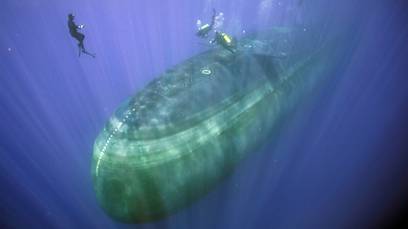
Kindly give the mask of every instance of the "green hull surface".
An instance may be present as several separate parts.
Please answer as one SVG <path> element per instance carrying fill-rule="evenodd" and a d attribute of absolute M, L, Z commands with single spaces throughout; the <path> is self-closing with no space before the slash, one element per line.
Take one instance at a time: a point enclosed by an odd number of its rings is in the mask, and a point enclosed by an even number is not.
<path fill-rule="evenodd" d="M 311 40 L 300 31 L 285 29 L 272 29 L 271 31 L 240 39 L 236 53 L 219 48 L 195 56 L 169 70 L 156 79 L 119 107 L 96 139 L 93 152 L 92 173 L 97 200 L 108 215 L 117 220 L 129 223 L 141 223 L 163 218 L 189 205 L 210 191 L 233 170 L 236 164 L 247 154 L 254 151 L 267 140 L 279 120 L 283 116 L 308 94 L 324 77 L 323 73 L 327 66 L 327 53 L 323 47 L 313 47 Z"/>

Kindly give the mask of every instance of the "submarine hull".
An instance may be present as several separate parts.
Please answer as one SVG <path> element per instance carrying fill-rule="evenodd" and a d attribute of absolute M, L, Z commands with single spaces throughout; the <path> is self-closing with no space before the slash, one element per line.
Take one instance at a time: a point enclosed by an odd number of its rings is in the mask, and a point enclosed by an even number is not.
<path fill-rule="evenodd" d="M 100 204 L 107 214 L 117 220 L 128 223 L 141 223 L 161 219 L 186 207 L 212 190 L 224 178 L 232 172 L 237 163 L 249 153 L 254 151 L 265 142 L 282 117 L 292 109 L 324 79 L 324 71 L 328 68 L 327 57 L 327 48 L 314 46 L 307 36 L 292 30 L 274 29 L 268 32 L 247 37 L 240 40 L 235 53 L 219 48 L 195 56 L 167 71 L 121 105 L 110 119 L 95 141 L 93 153 L 92 174 L 96 196 Z M 310 43 L 306 49 L 304 42 Z"/>

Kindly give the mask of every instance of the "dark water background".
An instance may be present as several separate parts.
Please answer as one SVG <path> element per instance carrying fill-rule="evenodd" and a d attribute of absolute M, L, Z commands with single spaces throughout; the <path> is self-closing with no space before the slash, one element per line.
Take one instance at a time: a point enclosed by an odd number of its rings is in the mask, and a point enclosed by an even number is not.
<path fill-rule="evenodd" d="M 59 1 L 43 0 L 1 0 L 0 15 L 0 228 L 253 228 L 403 228 L 408 204 L 408 48 L 408 9 L 406 1 L 388 0 L 335 1 L 331 0 L 235 0 L 120 0 Z M 203 199 L 181 212 L 160 222 L 142 225 L 126 225 L 114 222 L 99 208 L 94 195 L 90 173 L 93 141 L 109 117 L 120 103 L 170 66 L 209 48 L 194 35 L 196 19 L 208 21 L 213 7 L 225 14 L 224 30 L 240 37 L 243 30 L 252 31 L 277 26 L 296 26 L 316 34 L 316 39 L 335 36 L 345 30 L 352 31 L 341 47 L 347 49 L 345 60 L 337 64 L 336 71 L 327 87 L 316 93 L 314 99 L 303 103 L 283 126 L 281 133 L 259 152 L 255 153 L 240 165 L 234 175 Z M 86 47 L 97 54 L 96 60 L 86 56 L 78 58 L 76 44 L 67 32 L 67 13 L 76 14 L 76 23 L 85 25 Z"/>

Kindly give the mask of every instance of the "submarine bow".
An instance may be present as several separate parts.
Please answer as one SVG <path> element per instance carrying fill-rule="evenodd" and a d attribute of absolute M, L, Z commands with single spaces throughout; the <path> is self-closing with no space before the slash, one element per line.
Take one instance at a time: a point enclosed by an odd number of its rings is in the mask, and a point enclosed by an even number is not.
<path fill-rule="evenodd" d="M 221 48 L 211 50 L 191 58 L 167 71 L 121 105 L 107 123 L 95 141 L 93 153 L 92 173 L 97 200 L 107 214 L 117 220 L 129 223 L 141 223 L 163 218 L 189 205 L 213 189 L 225 177 L 232 172 L 236 164 L 248 153 L 254 151 L 267 140 L 279 120 L 324 79 L 324 72 L 328 67 L 327 58 L 328 48 L 315 46 L 312 41 L 301 31 L 277 28 L 270 31 L 243 38 L 239 41 L 235 54 Z"/>

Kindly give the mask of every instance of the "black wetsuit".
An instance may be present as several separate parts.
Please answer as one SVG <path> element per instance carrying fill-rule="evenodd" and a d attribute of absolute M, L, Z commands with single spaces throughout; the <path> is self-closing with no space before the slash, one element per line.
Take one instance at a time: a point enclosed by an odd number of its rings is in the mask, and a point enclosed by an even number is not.
<path fill-rule="evenodd" d="M 83 41 L 84 41 L 85 35 L 77 31 L 81 28 L 80 27 L 74 23 L 73 18 L 69 18 L 68 20 L 68 24 L 70 35 L 76 39 L 78 41 L 79 53 L 80 54 L 81 52 L 92 56 L 93 57 L 95 57 L 95 55 L 90 53 L 86 51 Z"/>
<path fill-rule="evenodd" d="M 69 31 L 71 36 L 75 38 L 79 42 L 78 45 L 81 49 L 84 49 L 83 41 L 85 37 L 85 35 L 79 32 L 78 31 L 79 27 L 77 26 L 73 20 L 74 19 L 69 19 L 68 22 Z"/>

